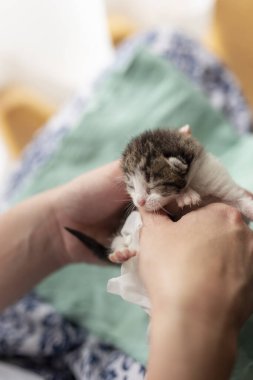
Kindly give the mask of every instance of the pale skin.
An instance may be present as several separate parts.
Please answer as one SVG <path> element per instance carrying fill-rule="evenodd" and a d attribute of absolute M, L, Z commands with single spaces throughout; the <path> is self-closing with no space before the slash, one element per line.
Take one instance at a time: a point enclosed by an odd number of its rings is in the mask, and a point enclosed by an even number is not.
<path fill-rule="evenodd" d="M 140 273 L 150 296 L 152 307 L 152 315 L 150 349 L 148 369 L 148 380 L 210 380 L 228 380 L 234 362 L 236 347 L 236 339 L 240 328 L 253 311 L 253 240 L 252 233 L 242 220 L 239 213 L 228 206 L 213 204 L 185 215 L 180 221 L 174 223 L 164 215 L 152 215 L 141 210 L 144 226 L 141 233 L 140 258 Z M 67 264 L 74 262 L 100 263 L 98 259 L 74 238 L 64 230 L 64 226 L 75 228 L 95 238 L 103 244 L 108 244 L 112 233 L 116 230 L 128 199 L 124 186 L 116 179 L 122 175 L 118 161 L 86 174 L 66 185 L 44 193 L 26 201 L 0 216 L 0 309 L 2 310 L 23 295 L 47 275 Z"/>
<path fill-rule="evenodd" d="M 126 205 L 127 196 L 123 183 L 119 181 L 117 177 L 122 176 L 118 162 L 114 162 L 108 165 L 86 174 L 68 184 L 34 197 L 22 203 L 0 216 L 0 239 L 1 243 L 0 256 L 0 311 L 12 303 L 25 293 L 46 276 L 65 265 L 71 263 L 84 261 L 88 263 L 104 264 L 98 259 L 76 239 L 63 229 L 66 226 L 74 228 L 86 233 L 105 245 L 109 244 L 110 238 L 118 226 Z"/>
<path fill-rule="evenodd" d="M 236 342 L 240 328 L 253 311 L 253 234 L 243 221 L 239 211 L 222 204 L 213 204 L 184 215 L 178 222 L 174 223 L 164 215 L 154 215 L 141 211 L 144 224 L 141 235 L 140 258 L 140 272 L 151 299 L 152 308 L 149 368 L 147 380 L 165 380 L 169 379 L 180 380 L 222 380 L 229 379 L 236 353 Z"/>

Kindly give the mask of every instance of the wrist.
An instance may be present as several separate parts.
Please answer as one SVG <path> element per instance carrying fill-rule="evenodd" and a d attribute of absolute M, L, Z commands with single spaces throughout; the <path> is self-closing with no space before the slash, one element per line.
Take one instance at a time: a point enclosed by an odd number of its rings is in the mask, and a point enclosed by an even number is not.
<path fill-rule="evenodd" d="M 55 211 L 55 205 L 56 195 L 54 190 L 50 190 L 46 192 L 36 196 L 27 201 L 31 204 L 24 206 L 28 209 L 34 210 L 34 212 L 30 213 L 31 217 L 29 221 L 30 229 L 30 240 L 31 252 L 43 250 L 44 252 L 45 261 L 47 261 L 48 269 L 56 270 L 62 267 L 65 263 L 64 245 L 63 242 Z"/>
<path fill-rule="evenodd" d="M 234 362 L 236 350 L 236 344 L 238 332 L 232 325 L 222 318 L 217 318 L 210 321 L 206 315 L 200 315 L 194 311 L 186 313 L 186 310 L 180 307 L 165 308 L 152 311 L 151 328 L 151 344 L 148 380 L 161 380 L 165 379 L 190 380 L 213 380 L 228 379 Z"/>
<path fill-rule="evenodd" d="M 44 234 L 46 235 L 46 239 L 49 245 L 49 252 L 56 267 L 60 268 L 70 263 L 65 244 L 64 237 L 64 229 L 60 221 L 59 198 L 59 189 L 57 188 L 47 192 L 42 195 L 45 208 L 46 218 L 48 222 L 45 228 Z"/>
<path fill-rule="evenodd" d="M 182 277 L 179 282 L 178 279 L 161 284 L 157 284 L 157 288 L 153 289 L 150 293 L 152 308 L 152 314 L 161 315 L 165 315 L 173 310 L 181 315 L 187 315 L 200 318 L 200 320 L 208 324 L 215 320 L 221 324 L 229 325 L 234 329 L 239 331 L 239 324 L 234 312 L 235 296 L 233 296 L 232 291 L 228 292 L 218 278 L 214 281 L 210 281 L 202 282 L 201 287 L 193 281 L 185 281 Z"/>
<path fill-rule="evenodd" d="M 60 254 L 61 245 L 59 237 L 57 235 L 57 225 L 55 221 L 53 212 L 50 192 L 34 197 L 18 205 L 1 216 L 0 220 L 1 240 L 2 248 L 0 258 L 1 265 L 0 282 L 0 289 L 8 289 L 7 293 L 2 290 L 0 298 L 0 310 L 2 310 L 32 288 L 47 276 L 61 267 L 63 264 Z"/>

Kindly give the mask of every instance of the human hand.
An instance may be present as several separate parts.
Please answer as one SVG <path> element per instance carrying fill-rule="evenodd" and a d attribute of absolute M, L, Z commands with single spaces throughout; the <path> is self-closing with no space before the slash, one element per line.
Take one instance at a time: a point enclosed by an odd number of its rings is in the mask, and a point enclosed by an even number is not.
<path fill-rule="evenodd" d="M 184 308 L 187 313 L 193 312 L 210 320 L 219 316 L 223 318 L 231 318 L 231 322 L 239 327 L 243 324 L 253 311 L 253 234 L 243 221 L 239 212 L 232 208 L 223 204 L 212 204 L 184 215 L 179 221 L 173 222 L 165 215 L 154 215 L 141 210 L 144 225 L 141 232 L 140 247 L 140 273 L 151 299 L 152 307 L 156 310 L 167 308 L 171 310 L 179 305 Z"/>
<path fill-rule="evenodd" d="M 65 230 L 65 226 L 71 227 L 80 230 L 101 242 L 106 244 L 119 224 L 122 212 L 128 200 L 125 190 L 124 182 L 116 180 L 121 174 L 119 162 L 114 162 L 106 166 L 88 173 L 65 185 L 37 195 L 17 205 L 0 216 L 0 232 L 1 238 L 0 267 L 0 311 L 5 308 L 31 289 L 41 280 L 64 265 L 74 262 L 82 261 L 95 263 L 100 261 L 74 237 Z"/>
<path fill-rule="evenodd" d="M 116 231 L 119 226 L 124 210 L 130 199 L 126 192 L 119 161 L 116 161 L 105 166 L 84 174 L 71 182 L 55 190 L 54 198 L 55 202 L 54 208 L 59 231 L 62 237 L 63 249 L 66 262 L 74 262 L 83 261 L 91 263 L 101 263 L 101 261 L 97 258 L 74 237 L 64 230 L 65 226 L 81 231 L 93 238 L 104 245 L 109 246 L 111 237 Z"/>
<path fill-rule="evenodd" d="M 147 379 L 151 380 L 180 379 L 209 380 L 227 380 L 230 376 L 236 355 L 236 345 L 239 329 L 253 311 L 253 234 L 243 221 L 239 211 L 223 204 L 211 204 L 184 215 L 178 222 L 173 222 L 165 215 L 153 215 L 141 210 L 143 225 L 140 241 L 139 266 L 141 276 L 151 299 L 151 317 L 150 350 Z"/>

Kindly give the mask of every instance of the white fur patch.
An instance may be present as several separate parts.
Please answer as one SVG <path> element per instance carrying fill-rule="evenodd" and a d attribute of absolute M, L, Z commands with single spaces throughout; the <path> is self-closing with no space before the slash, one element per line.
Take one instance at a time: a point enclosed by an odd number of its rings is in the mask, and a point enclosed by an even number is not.
<path fill-rule="evenodd" d="M 144 176 L 139 172 L 141 171 L 136 171 L 134 175 L 132 176 L 131 177 L 131 181 L 134 188 L 134 189 L 130 191 L 130 194 L 136 207 L 140 206 L 138 204 L 139 199 L 140 200 L 143 199 L 146 201 L 148 195 L 147 192 L 147 185 Z"/>
<path fill-rule="evenodd" d="M 253 201 L 234 181 L 226 169 L 219 161 L 216 157 L 209 153 L 203 152 L 200 159 L 194 163 L 193 168 L 192 166 L 193 173 L 188 185 L 198 192 L 201 197 L 208 196 L 213 196 L 230 205 L 238 209 L 240 212 L 251 220 L 253 220 Z M 196 165 L 197 170 L 195 170 L 194 165 Z"/>
<path fill-rule="evenodd" d="M 147 193 L 147 189 L 148 185 L 144 177 L 140 172 L 141 171 L 136 171 L 135 175 L 131 176 L 131 181 L 134 188 L 133 190 L 129 189 L 129 193 L 136 207 L 140 207 L 138 202 L 143 199 L 145 200 L 145 207 L 147 211 L 153 211 L 158 210 L 162 207 L 166 205 L 171 198 L 171 196 L 165 197 L 158 193 L 154 190 L 149 194 Z"/>

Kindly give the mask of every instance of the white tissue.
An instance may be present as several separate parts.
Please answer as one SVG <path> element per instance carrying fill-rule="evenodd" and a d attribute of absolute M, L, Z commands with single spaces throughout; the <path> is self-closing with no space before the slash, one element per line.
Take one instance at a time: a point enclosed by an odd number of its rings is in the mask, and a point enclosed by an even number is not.
<path fill-rule="evenodd" d="M 133 257 L 122 264 L 121 269 L 121 274 L 119 277 L 113 278 L 109 280 L 107 286 L 107 290 L 109 293 L 116 294 L 120 296 L 126 301 L 140 306 L 150 315 L 150 301 L 147 294 L 146 290 L 140 278 L 138 271 L 138 262 L 139 258 L 137 254 L 137 256 Z M 142 222 L 140 214 L 138 211 L 133 211 L 126 220 L 126 221 L 121 231 L 121 235 L 123 238 L 126 245 L 131 248 L 132 247 L 138 251 L 139 245 L 139 237 L 140 229 L 142 226 Z"/>

